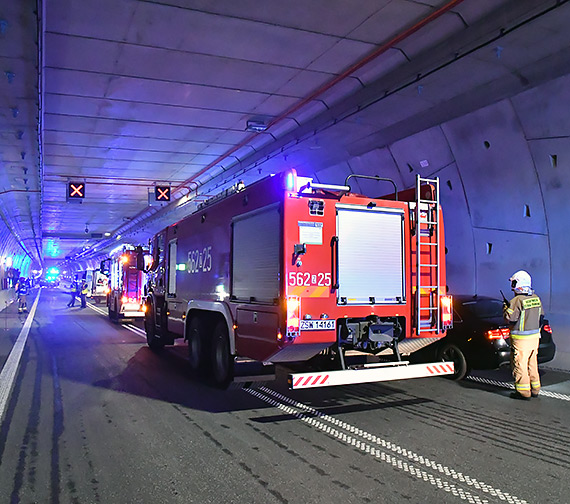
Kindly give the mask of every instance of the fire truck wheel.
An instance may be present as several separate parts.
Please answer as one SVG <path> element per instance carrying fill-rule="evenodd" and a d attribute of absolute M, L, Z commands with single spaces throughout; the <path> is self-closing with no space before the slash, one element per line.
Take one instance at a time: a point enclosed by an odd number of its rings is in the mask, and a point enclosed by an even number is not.
<path fill-rule="evenodd" d="M 214 330 L 211 348 L 211 355 L 212 377 L 215 385 L 224 388 L 228 386 L 233 377 L 233 360 L 230 349 L 227 327 L 225 321 L 219 321 L 216 325 Z"/>
<path fill-rule="evenodd" d="M 204 364 L 203 354 L 204 334 L 203 324 L 201 320 L 198 316 L 193 316 L 189 326 L 187 338 L 188 344 L 188 355 L 190 367 L 194 371 L 199 371 L 203 368 Z"/>
<path fill-rule="evenodd" d="M 116 301 L 114 304 L 114 309 L 109 311 L 109 317 L 113 323 L 118 324 L 119 322 L 119 316 Z"/>
<path fill-rule="evenodd" d="M 469 367 L 464 354 L 459 347 L 453 344 L 446 344 L 439 350 L 439 356 L 441 360 L 448 361 L 452 361 L 454 364 L 455 371 L 453 375 L 447 375 L 448 378 L 457 381 L 462 380 L 467 374 L 469 370 Z"/>
<path fill-rule="evenodd" d="M 156 351 L 162 349 L 164 345 L 160 338 L 157 338 L 155 321 L 154 316 L 154 310 L 152 304 L 147 304 L 147 310 L 145 314 L 144 325 L 146 334 L 147 344 L 151 350 Z"/>

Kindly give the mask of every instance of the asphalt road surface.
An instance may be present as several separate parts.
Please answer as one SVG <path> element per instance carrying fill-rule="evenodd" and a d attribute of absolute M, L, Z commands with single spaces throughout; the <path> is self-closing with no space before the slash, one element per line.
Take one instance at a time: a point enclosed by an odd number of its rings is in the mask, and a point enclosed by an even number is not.
<path fill-rule="evenodd" d="M 225 391 L 218 390 L 189 374 L 184 343 L 156 354 L 147 349 L 141 323 L 112 324 L 105 315 L 106 307 L 66 308 L 68 296 L 56 290 L 43 289 L 23 346 L 26 315 L 18 315 L 14 304 L 0 313 L 0 363 L 5 389 L 10 369 L 14 368 L 14 383 L 3 407 L 0 431 L 0 502 L 12 503 L 388 503 L 561 503 L 570 501 L 569 374 L 543 369 L 544 395 L 533 401 L 510 400 L 508 371 L 484 372 L 459 383 L 441 377 L 288 392 L 282 368 L 254 382 L 244 378 Z M 18 367 L 12 364 L 19 345 L 21 354 Z M 242 367 L 237 372 L 246 375 L 252 370 Z"/>

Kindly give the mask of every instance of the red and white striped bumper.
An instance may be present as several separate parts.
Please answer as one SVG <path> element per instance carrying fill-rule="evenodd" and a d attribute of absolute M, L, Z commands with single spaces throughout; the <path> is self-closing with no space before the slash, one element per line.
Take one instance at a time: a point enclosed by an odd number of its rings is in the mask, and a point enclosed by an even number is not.
<path fill-rule="evenodd" d="M 330 386 L 386 381 L 437 376 L 449 375 L 454 373 L 454 362 L 445 362 L 414 364 L 405 361 L 397 363 L 389 363 L 371 364 L 356 368 L 336 371 L 304 373 L 293 373 L 288 376 L 289 389 L 301 389 Z"/>

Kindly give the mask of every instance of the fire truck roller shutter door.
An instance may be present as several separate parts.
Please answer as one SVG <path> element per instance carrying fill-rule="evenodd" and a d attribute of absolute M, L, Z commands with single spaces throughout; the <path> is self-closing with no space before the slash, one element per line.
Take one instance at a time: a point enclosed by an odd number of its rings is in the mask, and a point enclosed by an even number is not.
<path fill-rule="evenodd" d="M 271 303 L 279 297 L 279 283 L 281 220 L 278 205 L 272 205 L 242 216 L 233 220 L 233 233 L 232 280 L 231 284 L 232 296 L 240 300 Z"/>
<path fill-rule="evenodd" d="M 379 209 L 350 205 L 337 205 L 338 217 L 338 254 L 339 284 L 338 297 L 346 300 L 346 304 L 369 304 L 372 299 L 377 303 L 403 303 L 405 299 L 404 246 L 403 211 L 396 209 Z"/>

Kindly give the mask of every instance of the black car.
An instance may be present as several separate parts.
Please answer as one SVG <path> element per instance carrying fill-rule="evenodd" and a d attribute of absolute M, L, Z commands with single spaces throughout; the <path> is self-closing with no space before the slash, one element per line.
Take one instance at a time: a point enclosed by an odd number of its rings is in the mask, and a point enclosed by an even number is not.
<path fill-rule="evenodd" d="M 494 369 L 510 364 L 510 329 L 502 314 L 502 300 L 490 297 L 476 296 L 453 296 L 453 328 L 447 331 L 447 336 L 422 350 L 413 360 L 431 359 L 453 361 L 455 366 L 455 373 L 449 377 L 458 380 L 462 380 L 471 369 Z M 552 330 L 549 325 L 548 320 L 544 319 L 542 323 L 538 357 L 538 363 L 544 363 L 554 359 L 556 348 L 552 338 Z"/>

